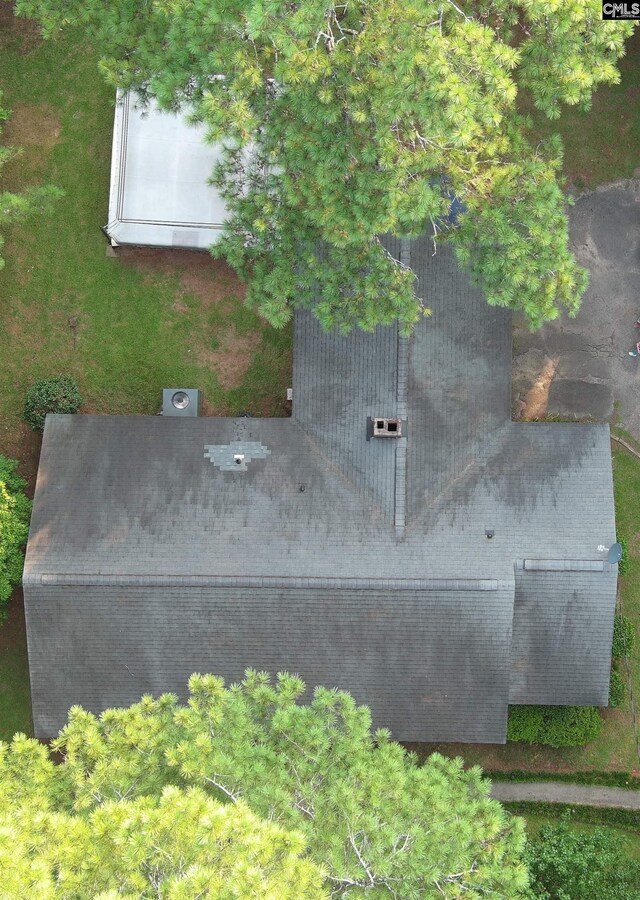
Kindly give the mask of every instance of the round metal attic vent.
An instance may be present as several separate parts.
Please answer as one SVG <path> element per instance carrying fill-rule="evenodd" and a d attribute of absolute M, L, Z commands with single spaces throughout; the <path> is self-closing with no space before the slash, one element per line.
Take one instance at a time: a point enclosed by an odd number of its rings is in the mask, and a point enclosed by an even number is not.
<path fill-rule="evenodd" d="M 171 398 L 171 402 L 173 406 L 177 409 L 185 409 L 189 405 L 190 401 L 189 396 L 183 391 L 176 391 Z"/>

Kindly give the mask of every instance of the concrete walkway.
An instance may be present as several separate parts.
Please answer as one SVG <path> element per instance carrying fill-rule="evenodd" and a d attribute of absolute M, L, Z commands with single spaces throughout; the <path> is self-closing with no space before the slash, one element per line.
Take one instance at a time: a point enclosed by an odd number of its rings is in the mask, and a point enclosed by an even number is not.
<path fill-rule="evenodd" d="M 629 357 L 628 352 L 640 338 L 640 330 L 633 327 L 640 314 L 640 178 L 604 186 L 580 197 L 569 212 L 571 247 L 579 263 L 589 270 L 590 282 L 577 317 L 562 316 L 532 334 L 522 321 L 515 320 L 513 359 L 513 414 L 516 419 L 556 415 L 563 418 L 590 418 L 597 421 L 611 421 L 615 418 L 618 424 L 640 440 L 640 360 Z"/>
<path fill-rule="evenodd" d="M 550 782 L 523 783 L 505 782 L 493 782 L 491 794 L 495 799 L 503 801 L 526 801 L 559 803 L 573 805 L 584 805 L 598 807 L 612 807 L 635 810 L 640 810 L 640 791 L 618 788 Z"/>

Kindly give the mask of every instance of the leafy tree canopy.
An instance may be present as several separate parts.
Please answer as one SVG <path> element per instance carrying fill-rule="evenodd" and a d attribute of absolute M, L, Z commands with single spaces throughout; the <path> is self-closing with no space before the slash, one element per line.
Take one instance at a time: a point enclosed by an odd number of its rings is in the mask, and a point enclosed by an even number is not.
<path fill-rule="evenodd" d="M 279 849 L 265 852 L 266 867 L 284 859 L 287 876 L 306 877 L 311 897 L 317 865 L 323 872 L 323 889 L 333 898 L 480 898 L 488 895 L 512 899 L 525 895 L 528 874 L 522 860 L 524 837 L 522 821 L 511 817 L 489 795 L 489 786 L 477 768 L 464 772 L 461 761 L 434 755 L 422 766 L 384 731 L 371 732 L 370 712 L 345 693 L 318 687 L 308 705 L 301 702 L 304 686 L 298 677 L 280 674 L 274 687 L 267 675 L 249 671 L 242 683 L 228 688 L 215 676 L 192 675 L 188 704 L 182 707 L 174 696 L 146 697 L 128 709 L 109 709 L 98 718 L 76 706 L 71 710 L 68 724 L 53 745 L 63 761 L 55 767 L 40 744 L 21 735 L 3 749 L 0 763 L 0 842 L 6 825 L 21 835 L 14 863 L 19 874 L 33 856 L 42 864 L 42 879 L 53 878 L 59 859 L 69 860 L 69 878 L 75 878 L 82 850 L 54 848 L 50 835 L 56 834 L 66 847 L 66 827 L 77 830 L 89 860 L 88 871 L 97 873 L 105 859 L 105 873 L 121 879 L 129 892 L 162 863 L 169 879 L 174 878 L 181 859 L 186 867 L 237 867 L 246 850 L 235 846 L 235 828 L 249 840 L 248 831 L 255 827 L 256 854 L 262 853 L 263 842 Z M 203 817 L 215 822 L 213 848 L 204 840 L 202 854 L 193 847 Z M 217 828 L 228 829 L 234 843 L 225 855 L 217 844 Z M 264 821 L 260 826 L 251 824 L 245 804 Z M 94 890 L 110 890 L 115 882 L 103 879 Z M 137 823 L 150 820 L 151 837 L 141 831 Z M 186 891 L 166 896 L 197 896 Z M 297 858 L 306 843 L 307 857 Z M 5 860 L 12 853 L 4 843 Z"/>
<path fill-rule="evenodd" d="M 61 197 L 62 193 L 58 188 L 49 185 L 37 187 L 32 187 L 19 194 L 0 190 L 0 227 L 23 222 L 36 213 L 49 211 L 53 202 Z M 0 179 L 4 167 L 9 160 L 15 157 L 18 152 L 14 147 L 0 146 Z M 8 111 L 2 108 L 2 92 L 0 92 L 0 137 L 2 133 L 2 123 L 7 121 L 10 115 Z M 4 245 L 4 239 L 0 233 L 0 253 Z M 0 268 L 4 268 L 5 262 L 0 254 Z"/>
<path fill-rule="evenodd" d="M 624 840 L 603 828 L 580 832 L 571 829 L 566 818 L 557 825 L 544 825 L 535 839 L 528 844 L 527 851 L 531 874 L 531 889 L 533 897 L 543 900 L 583 900 L 588 897 L 604 900 L 633 900 L 640 895 L 640 864 L 625 854 Z"/>
<path fill-rule="evenodd" d="M 387 254 L 376 236 L 389 232 L 405 236 L 431 231 L 435 242 L 449 240 L 490 303 L 522 310 L 535 327 L 564 309 L 576 312 L 587 278 L 569 252 L 564 197 L 560 187 L 561 147 L 559 139 L 532 144 L 527 121 L 515 111 L 518 86 L 527 87 L 537 107 L 554 119 L 564 103 L 587 107 L 596 86 L 620 80 L 616 67 L 634 23 L 602 21 L 601 0 L 366 0 L 321 3 L 316 0 L 115 0 L 17 0 L 18 12 L 39 18 L 46 35 L 71 22 L 81 24 L 102 54 L 102 67 L 113 84 L 155 96 L 165 108 L 192 108 L 194 120 L 206 123 L 211 139 L 224 141 L 229 149 L 214 177 L 231 209 L 225 236 L 216 248 L 249 283 L 248 299 L 275 325 L 284 324 L 296 304 L 311 306 L 325 327 L 370 329 L 398 319 L 407 332 L 425 311 L 413 293 L 413 276 Z M 449 212 L 453 196 L 464 204 L 453 222 Z"/>
<path fill-rule="evenodd" d="M 6 617 L 5 607 L 14 586 L 20 582 L 22 576 L 23 560 L 23 549 L 27 540 L 31 508 L 31 504 L 23 492 L 26 482 L 16 474 L 17 462 L 0 455 L 0 622 Z"/>

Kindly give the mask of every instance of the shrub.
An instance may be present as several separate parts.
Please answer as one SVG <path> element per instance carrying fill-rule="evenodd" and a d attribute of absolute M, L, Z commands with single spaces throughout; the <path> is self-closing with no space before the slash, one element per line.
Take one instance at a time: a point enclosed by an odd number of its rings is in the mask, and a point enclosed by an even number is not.
<path fill-rule="evenodd" d="M 539 736 L 542 732 L 543 716 L 543 707 L 539 706 L 510 706 L 508 718 L 507 739 L 513 741 L 531 743 L 535 743 L 539 742 Z"/>
<path fill-rule="evenodd" d="M 602 727 L 602 719 L 598 709 L 591 706 L 544 706 L 545 711 L 543 717 L 544 738 L 543 742 L 553 747 L 578 746 L 588 743 L 598 736 Z"/>
<path fill-rule="evenodd" d="M 614 708 L 618 708 L 623 704 L 625 697 L 625 684 L 623 679 L 617 669 L 612 666 L 610 679 L 609 696 L 609 707 Z"/>
<path fill-rule="evenodd" d="M 6 617 L 6 605 L 15 584 L 19 583 L 22 575 L 23 561 L 22 551 L 27 539 L 31 506 L 30 502 L 22 491 L 26 483 L 15 472 L 17 465 L 16 461 L 0 456 L 0 622 Z"/>
<path fill-rule="evenodd" d="M 24 419 L 34 430 L 44 430 L 45 418 L 48 413 L 67 414 L 76 413 L 82 402 L 76 383 L 70 376 L 59 376 L 55 378 L 39 380 L 27 392 L 25 400 Z"/>
<path fill-rule="evenodd" d="M 618 575 L 623 576 L 627 573 L 629 565 L 629 557 L 626 539 L 620 536 L 617 536 L 617 540 L 622 548 L 622 555 L 618 565 Z"/>
<path fill-rule="evenodd" d="M 510 706 L 507 734 L 507 740 L 521 742 L 545 744 L 556 748 L 567 746 L 579 746 L 594 740 L 601 731 L 602 721 L 598 708 L 586 706 Z"/>
<path fill-rule="evenodd" d="M 564 816 L 558 824 L 545 824 L 527 846 L 527 852 L 533 897 L 560 900 L 584 900 L 591 897 L 600 900 L 632 900 L 637 897 L 640 886 L 640 864 L 628 856 L 628 841 L 601 828 L 577 831 L 570 824 L 569 816 Z"/>
<path fill-rule="evenodd" d="M 626 617 L 620 614 L 616 614 L 614 620 L 614 625 L 612 647 L 612 655 L 614 659 L 618 659 L 630 654 L 635 642 L 635 630 L 631 621 Z"/>

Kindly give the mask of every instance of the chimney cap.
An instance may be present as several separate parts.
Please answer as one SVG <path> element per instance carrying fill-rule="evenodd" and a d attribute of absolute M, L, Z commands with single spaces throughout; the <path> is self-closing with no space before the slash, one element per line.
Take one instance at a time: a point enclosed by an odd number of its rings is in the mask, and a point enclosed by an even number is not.
<path fill-rule="evenodd" d="M 373 432 L 373 437 L 402 437 L 402 419 L 399 417 L 392 417 L 372 416 Z"/>

